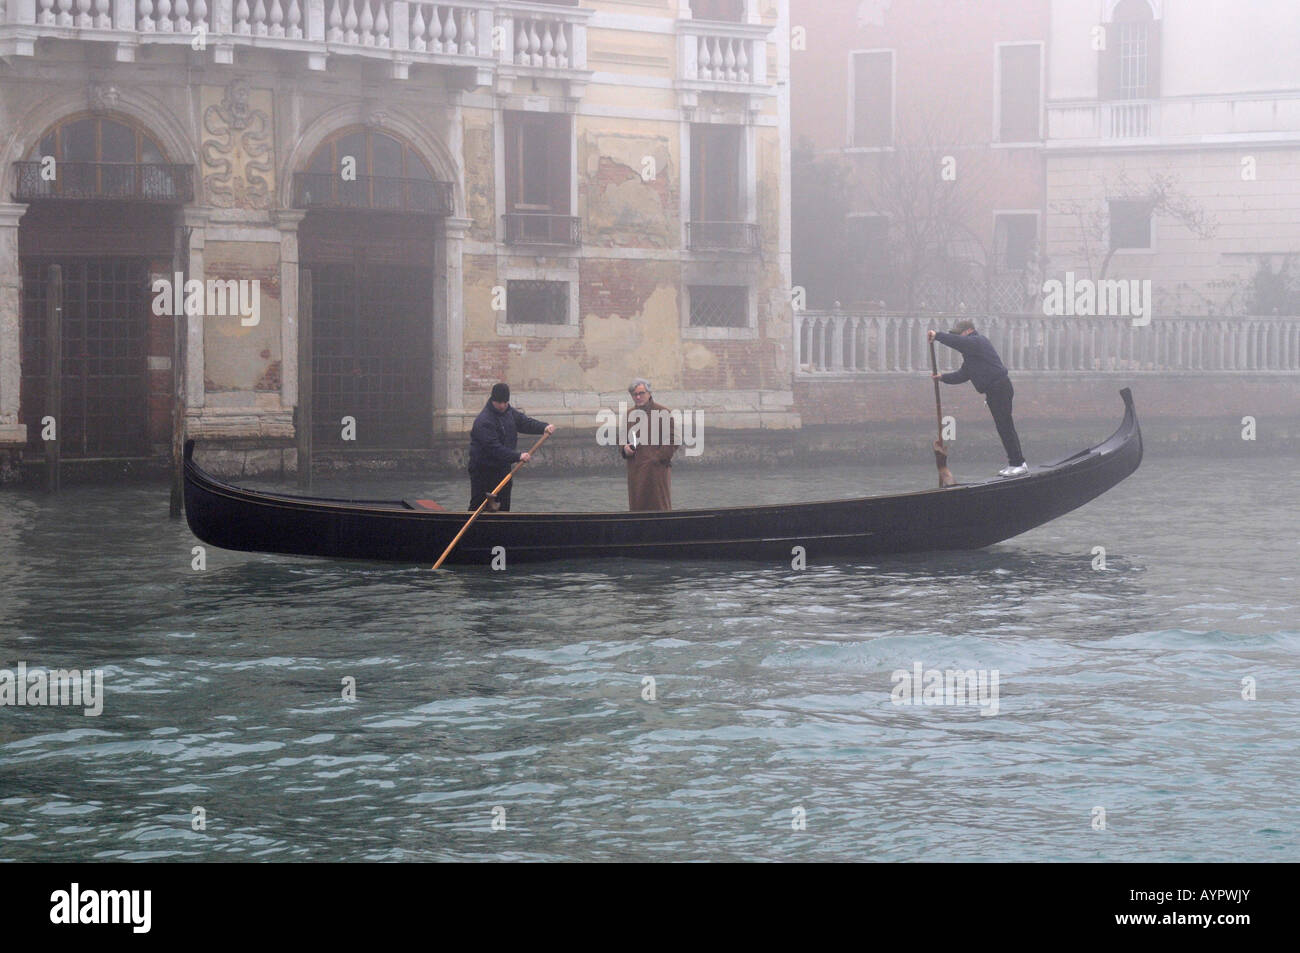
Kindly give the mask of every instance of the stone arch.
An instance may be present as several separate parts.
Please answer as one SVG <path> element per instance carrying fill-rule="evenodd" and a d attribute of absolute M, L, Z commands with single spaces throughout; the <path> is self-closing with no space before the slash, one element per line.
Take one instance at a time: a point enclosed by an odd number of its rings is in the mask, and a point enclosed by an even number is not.
<path fill-rule="evenodd" d="M 143 130 L 156 142 L 169 162 L 198 166 L 197 154 L 192 140 L 184 125 L 158 100 L 126 87 L 92 86 L 89 91 L 84 89 L 59 92 L 31 107 L 20 119 L 0 154 L 0 194 L 7 196 L 17 191 L 18 183 L 14 163 L 22 161 L 49 131 L 71 119 L 89 114 L 126 122 Z"/>
<path fill-rule="evenodd" d="M 278 183 L 278 203 L 281 208 L 293 208 L 293 172 L 304 171 L 316 151 L 334 135 L 358 127 L 368 127 L 404 141 L 427 165 L 436 179 L 452 183 L 453 216 L 463 216 L 465 207 L 461 164 L 440 139 L 430 133 L 426 125 L 398 110 L 377 115 L 362 104 L 347 104 L 328 109 L 309 123 L 281 164 Z"/>
<path fill-rule="evenodd" d="M 1126 0 L 1105 0 L 1103 23 L 1109 23 L 1114 22 L 1116 8 Z M 1163 0 L 1139 0 L 1148 6 L 1153 20 L 1161 20 L 1163 12 Z"/>

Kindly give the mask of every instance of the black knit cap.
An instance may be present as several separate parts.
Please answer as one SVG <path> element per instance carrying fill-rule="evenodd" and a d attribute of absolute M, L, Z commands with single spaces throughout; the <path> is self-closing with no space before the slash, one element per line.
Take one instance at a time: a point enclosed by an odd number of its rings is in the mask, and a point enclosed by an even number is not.
<path fill-rule="evenodd" d="M 968 330 L 974 330 L 975 326 L 973 322 L 969 320 L 961 320 L 955 324 L 949 333 L 954 334 L 961 334 Z"/>
<path fill-rule="evenodd" d="M 510 392 L 509 385 L 503 382 L 499 382 L 494 385 L 491 392 L 491 401 L 496 402 L 508 403 L 510 399 Z"/>

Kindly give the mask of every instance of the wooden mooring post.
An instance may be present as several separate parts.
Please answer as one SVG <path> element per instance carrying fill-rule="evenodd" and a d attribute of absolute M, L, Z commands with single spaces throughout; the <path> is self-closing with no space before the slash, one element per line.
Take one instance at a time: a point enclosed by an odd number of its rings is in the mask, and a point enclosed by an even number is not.
<path fill-rule="evenodd" d="M 60 264 L 50 264 L 47 276 L 47 303 L 45 332 L 47 345 L 47 381 L 44 418 L 40 423 L 43 432 L 49 426 L 52 435 L 44 440 L 46 466 L 46 488 L 48 493 L 57 493 L 60 488 L 60 447 L 62 426 L 61 413 L 63 348 L 62 333 L 63 292 L 62 269 Z"/>
<path fill-rule="evenodd" d="M 313 453 L 312 438 L 313 365 L 312 354 L 312 316 L 313 306 L 312 275 L 309 269 L 301 268 L 298 305 L 298 398 L 295 410 L 295 427 L 297 454 L 297 476 L 299 488 L 310 491 L 312 486 Z"/>

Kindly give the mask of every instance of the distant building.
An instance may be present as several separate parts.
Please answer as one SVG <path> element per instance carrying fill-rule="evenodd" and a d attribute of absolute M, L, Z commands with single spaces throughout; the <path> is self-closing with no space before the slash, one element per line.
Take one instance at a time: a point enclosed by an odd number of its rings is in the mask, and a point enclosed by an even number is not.
<path fill-rule="evenodd" d="M 1022 311 L 1033 306 L 1044 214 L 1044 86 L 1049 8 L 1046 0 L 1015 0 L 993 3 L 954 3 L 949 0 L 866 0 L 850 3 L 792 0 L 792 139 L 797 151 L 793 193 L 795 283 L 806 286 L 809 308 L 828 308 L 837 300 L 848 310 L 883 303 L 888 309 Z"/>
<path fill-rule="evenodd" d="M 1105 0 L 1099 4 L 1052 0 L 1047 113 L 1048 277 L 1062 278 L 1068 270 L 1096 278 L 1150 279 L 1158 315 L 1300 313 L 1300 30 L 1300 4 L 1245 2 L 1227 7 L 1213 0 Z"/>
<path fill-rule="evenodd" d="M 496 380 L 510 380 L 517 405 L 560 424 L 595 430 L 595 412 L 622 397 L 632 376 L 648 376 L 665 403 L 711 412 L 710 427 L 793 427 L 788 206 L 788 17 L 786 0 L 596 0 L 590 3 L 495 0 L 0 0 L 0 451 L 40 450 L 48 379 L 47 313 L 60 293 L 63 359 L 58 433 L 64 456 L 148 456 L 167 447 L 173 399 L 174 310 L 181 304 L 188 434 L 213 449 L 259 450 L 259 466 L 290 460 L 308 355 L 316 449 L 463 449 L 463 434 Z"/>

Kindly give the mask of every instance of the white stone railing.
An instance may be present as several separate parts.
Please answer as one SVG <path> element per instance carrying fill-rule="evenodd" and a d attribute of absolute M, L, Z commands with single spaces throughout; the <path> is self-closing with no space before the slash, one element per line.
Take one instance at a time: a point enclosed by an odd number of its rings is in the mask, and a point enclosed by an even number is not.
<path fill-rule="evenodd" d="M 540 3 L 513 2 L 504 4 L 496 10 L 496 23 L 501 41 L 497 54 L 500 64 L 547 70 L 585 70 L 587 65 L 586 22 L 593 11 L 566 6 L 550 6 Z"/>
<path fill-rule="evenodd" d="M 45 36 L 117 43 L 117 60 L 133 60 L 133 47 L 151 43 L 189 43 L 197 49 L 215 48 L 217 62 L 233 62 L 230 49 L 241 44 L 308 52 L 311 68 L 324 69 L 326 56 L 355 54 L 393 57 L 395 74 L 405 75 L 407 62 L 426 62 L 455 57 L 454 63 L 490 67 L 502 58 L 501 51 L 493 48 L 494 26 L 503 25 L 496 0 L 461 0 L 452 4 L 411 0 L 0 0 L 0 55 L 35 55 L 35 41 Z M 565 23 L 562 31 L 547 34 L 549 20 L 535 20 L 527 33 L 527 43 L 541 23 L 537 55 L 542 63 L 572 65 L 577 51 L 585 65 L 585 21 Z M 513 42 L 498 43 L 513 53 Z M 194 39 L 202 33 L 202 47 Z"/>
<path fill-rule="evenodd" d="M 1300 317 L 1251 316 L 1241 317 L 1156 317 L 1145 327 L 1133 327 L 1131 320 L 1111 317 L 1057 317 L 1022 315 L 1018 316 L 969 316 L 996 347 L 1007 368 L 1013 372 L 1146 373 L 1191 372 L 1256 373 L 1300 373 Z M 857 314 L 841 312 L 795 312 L 793 343 L 798 377 L 926 372 L 930 367 L 926 330 L 949 328 L 964 315 Z M 936 350 L 941 371 L 953 370 L 960 362 L 951 348 L 940 347 Z"/>
<path fill-rule="evenodd" d="M 1065 147 L 1119 145 L 1136 138 L 1151 139 L 1161 143 L 1195 143 L 1218 137 L 1229 139 L 1236 137 L 1252 140 L 1294 140 L 1300 125 L 1300 92 L 1178 97 L 1155 100 L 1079 101 L 1049 102 L 1047 108 L 1048 124 L 1048 147 Z"/>
<path fill-rule="evenodd" d="M 771 28 L 761 25 L 682 20 L 678 22 L 679 48 L 679 80 L 693 86 L 739 85 L 749 87 L 766 87 L 769 82 L 767 66 L 767 36 Z"/>

